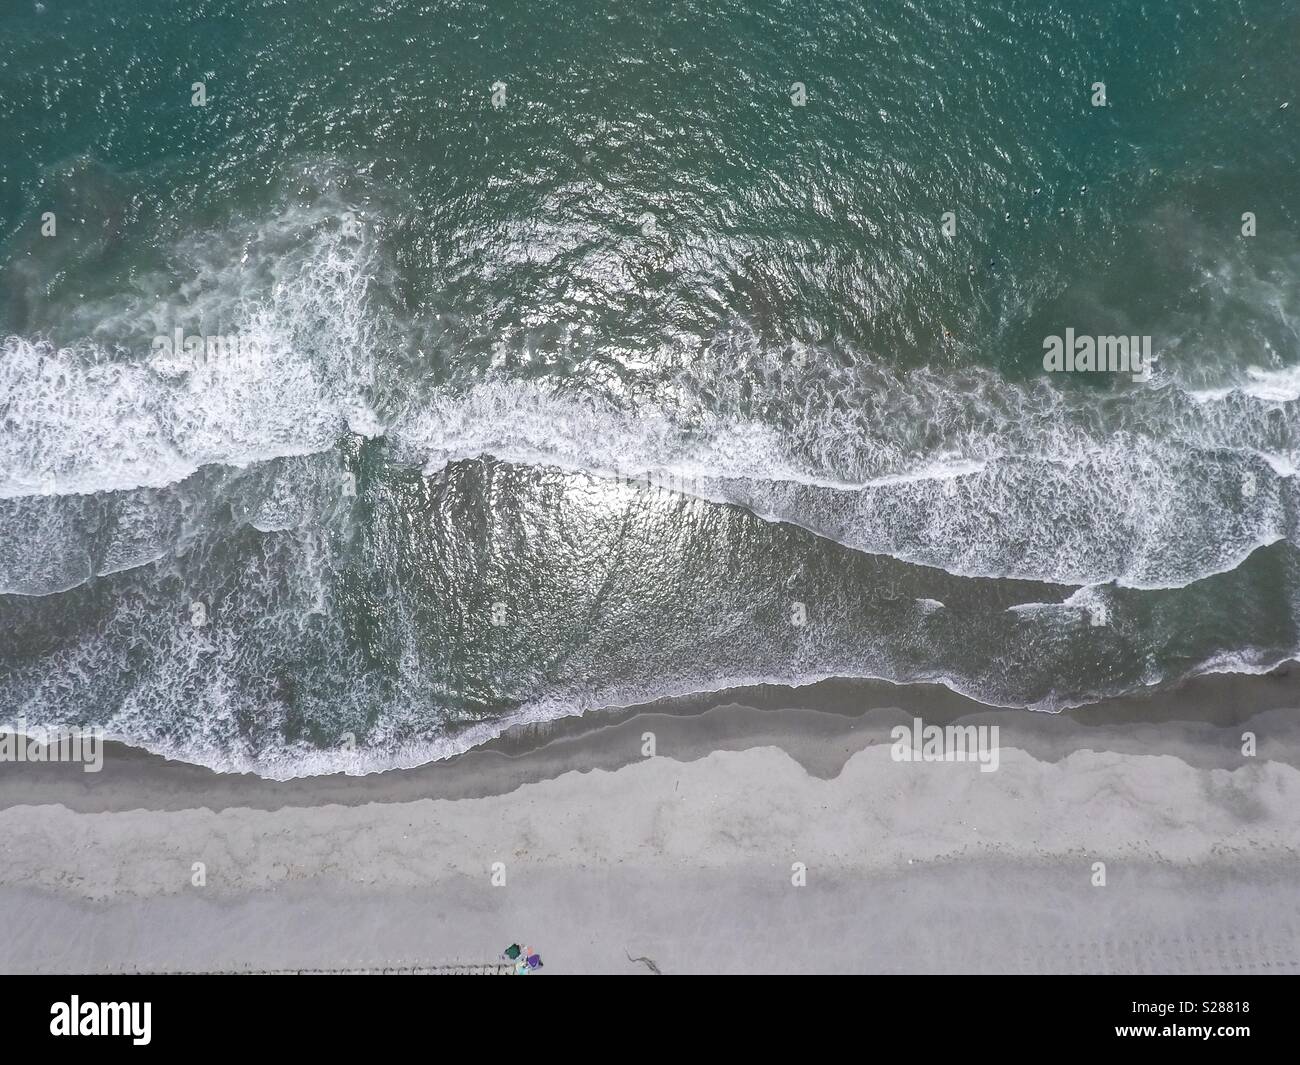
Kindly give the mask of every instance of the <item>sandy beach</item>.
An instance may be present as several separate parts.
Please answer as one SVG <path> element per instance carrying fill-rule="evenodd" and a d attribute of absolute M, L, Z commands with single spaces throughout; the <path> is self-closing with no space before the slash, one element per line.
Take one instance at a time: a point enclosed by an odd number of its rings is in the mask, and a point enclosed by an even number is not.
<path fill-rule="evenodd" d="M 430 970 L 490 965 L 511 941 L 541 952 L 547 972 L 1300 972 L 1300 699 L 1291 676 L 1201 678 L 1172 693 L 1059 715 L 987 710 L 939 688 L 833 682 L 802 689 L 752 689 L 586 716 L 512 733 L 451 761 L 386 774 L 277 781 L 217 774 L 114 745 L 97 775 L 70 764 L 0 765 L 0 896 L 8 919 L 0 941 L 0 969 L 19 972 L 358 969 Z M 998 724 L 1001 748 L 996 772 L 971 763 L 895 761 L 889 730 L 917 718 L 933 724 Z M 1246 732 L 1256 736 L 1256 755 L 1241 753 Z"/>
<path fill-rule="evenodd" d="M 0 510 L 0 965 L 34 1001 L 8 1010 L 34 1039 L 124 1037 L 155 1006 L 159 1047 L 249 1036 L 266 1008 L 286 1047 L 304 1050 L 288 996 L 114 978 L 125 974 L 1144 974 L 1159 979 L 1056 985 L 962 987 L 963 1010 L 994 1017 L 1020 1043 L 1269 1037 L 1291 1012 L 1207 979 L 1176 999 L 1165 975 L 1300 975 L 1300 102 L 1295 76 L 1300 3 L 1101 4 L 972 0 L 581 4 L 27 0 L 0 5 Z M 929 1026 L 893 981 L 897 1015 L 924 1038 L 970 1039 L 965 1025 Z M 385 990 L 376 1010 L 343 984 L 341 1016 L 420 1015 Z M 338 1027 L 311 985 L 316 1034 Z"/>

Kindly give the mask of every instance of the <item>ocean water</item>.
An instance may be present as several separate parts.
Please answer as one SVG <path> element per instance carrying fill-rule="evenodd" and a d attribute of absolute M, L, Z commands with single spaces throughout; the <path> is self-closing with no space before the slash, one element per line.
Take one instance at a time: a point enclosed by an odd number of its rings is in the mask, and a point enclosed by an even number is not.
<path fill-rule="evenodd" d="M 1300 5 L 1269 0 L 1061 3 L 1002 0 L 725 0 L 594 4 L 379 0 L 6 0 L 0 8 L 0 723 L 99 726 L 126 742 L 200 764 L 280 776 L 407 766 L 464 750 L 514 723 L 753 682 L 799 684 L 834 676 L 942 683 L 991 705 L 1054 711 L 1215 671 L 1262 672 L 1297 655 L 1300 596 L 1297 473 L 1300 463 Z M 1151 375 L 1044 372 L 1044 337 L 1077 334 L 1151 336 Z M 184 336 L 234 338 L 195 357 L 158 343 Z"/>

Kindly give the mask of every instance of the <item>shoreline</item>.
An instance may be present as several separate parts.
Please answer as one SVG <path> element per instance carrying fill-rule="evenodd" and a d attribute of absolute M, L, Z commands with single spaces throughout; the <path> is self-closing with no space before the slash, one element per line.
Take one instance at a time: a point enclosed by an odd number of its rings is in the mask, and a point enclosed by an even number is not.
<path fill-rule="evenodd" d="M 1262 731 L 1259 754 L 1300 768 L 1300 673 L 1286 666 L 1267 674 L 1206 674 L 1152 695 L 1128 696 L 1057 713 L 989 707 L 938 684 L 894 685 L 888 682 L 835 679 L 799 687 L 765 685 L 678 697 L 510 727 L 500 735 L 449 759 L 353 776 L 340 773 L 277 780 L 252 773 L 228 773 L 165 757 L 116 741 L 105 741 L 103 770 L 87 774 L 79 763 L 0 763 L 0 809 L 21 804 L 60 803 L 85 813 L 144 806 L 161 809 L 242 807 L 272 809 L 278 806 L 328 802 L 341 805 L 405 801 L 415 798 L 484 798 L 573 771 L 618 769 L 642 760 L 642 734 L 655 732 L 657 754 L 690 763 L 715 751 L 770 746 L 781 748 L 815 777 L 833 778 L 856 749 L 889 741 L 889 729 L 919 716 L 928 724 L 998 725 L 1004 742 L 1051 762 L 1085 748 L 1132 754 L 1149 753 L 1155 745 L 1200 768 L 1231 768 L 1243 762 L 1237 744 L 1230 743 L 1224 731 L 1252 724 Z"/>
<path fill-rule="evenodd" d="M 15 972 L 479 971 L 515 940 L 541 952 L 548 972 L 1300 972 L 1300 675 L 1262 677 L 1212 675 L 1160 696 L 1065 714 L 978 710 L 941 688 L 874 703 L 870 684 L 828 683 L 807 689 L 762 688 L 578 718 L 515 732 L 447 762 L 363 777 L 300 778 L 283 782 L 215 773 L 125 748 L 108 752 L 100 775 L 63 763 L 0 765 L 0 903 L 10 918 L 0 939 L 0 970 Z M 931 724 L 998 724 L 1000 766 L 987 774 L 974 764 L 893 761 L 888 730 L 916 716 Z M 1242 754 L 1241 734 L 1256 733 L 1257 755 Z M 655 734 L 655 756 L 641 756 L 644 733 Z"/>

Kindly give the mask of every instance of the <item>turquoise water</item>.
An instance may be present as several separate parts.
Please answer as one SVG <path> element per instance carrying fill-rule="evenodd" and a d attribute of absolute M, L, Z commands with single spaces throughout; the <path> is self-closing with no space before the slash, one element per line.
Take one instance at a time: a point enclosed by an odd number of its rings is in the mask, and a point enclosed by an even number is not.
<path fill-rule="evenodd" d="M 762 680 L 798 683 L 833 675 L 940 681 L 992 705 L 1060 709 L 1214 670 L 1261 671 L 1297 653 L 1296 437 L 1300 382 L 1300 87 L 1293 64 L 1300 10 L 1288 4 L 751 3 L 597 5 L 369 2 L 13 2 L 0 21 L 0 721 L 99 724 L 126 741 L 204 764 L 280 775 L 408 764 L 455 752 L 517 721 Z M 1152 375 L 1044 373 L 1043 340 L 1065 332 L 1151 336 Z M 155 345 L 177 331 L 256 342 L 194 361 Z"/>

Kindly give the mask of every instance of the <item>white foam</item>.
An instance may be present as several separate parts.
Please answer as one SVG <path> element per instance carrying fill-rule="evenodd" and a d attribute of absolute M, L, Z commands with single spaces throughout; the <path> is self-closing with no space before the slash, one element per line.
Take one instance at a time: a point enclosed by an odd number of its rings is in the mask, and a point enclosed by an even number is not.
<path fill-rule="evenodd" d="M 1033 602 L 1014 605 L 1008 608 L 1008 612 L 1031 618 L 1043 616 L 1061 618 L 1077 624 L 1084 624 L 1094 627 L 1103 627 L 1110 623 L 1113 609 L 1104 587 L 1082 587 L 1060 602 Z"/>
<path fill-rule="evenodd" d="M 629 412 L 608 401 L 575 399 L 540 384 L 497 378 L 465 389 L 441 388 L 389 431 L 397 452 L 434 474 L 452 461 L 489 455 L 503 460 L 648 482 L 709 500 L 739 504 L 766 519 L 797 524 L 846 546 L 964 575 L 1033 579 L 1078 585 L 1112 582 L 1139 588 L 1174 588 L 1236 567 L 1254 551 L 1295 532 L 1285 473 L 1291 457 L 1260 460 L 1278 452 L 1279 422 L 1239 398 L 1209 410 L 1173 389 L 1142 399 L 1071 408 L 1060 394 L 984 380 L 980 390 L 963 390 L 975 411 L 995 389 L 1005 409 L 964 417 L 924 374 L 922 382 L 896 381 L 894 402 L 952 422 L 928 446 L 913 446 L 915 426 L 898 431 L 871 421 L 790 432 L 718 416 L 695 419 L 687 430 L 669 409 L 645 404 Z"/>
<path fill-rule="evenodd" d="M 0 394 L 7 400 L 0 444 L 0 498 L 101 492 L 174 484 L 208 464 L 245 465 L 281 456 L 309 454 L 330 448 L 351 423 L 370 436 L 380 428 L 364 393 L 372 375 L 371 329 L 364 304 L 369 269 L 366 249 L 328 226 L 325 211 L 289 212 L 262 238 L 269 246 L 262 272 L 218 258 L 208 263 L 203 238 L 196 237 L 189 268 L 197 278 L 168 300 L 77 308 L 88 338 L 64 347 L 39 337 L 6 337 L 0 344 Z M 197 360 L 154 357 L 152 336 L 170 336 L 176 327 L 191 335 L 237 335 L 248 344 L 239 354 Z M 120 337 L 127 336 L 135 358 L 123 356 Z M 106 332 L 114 336 L 112 344 L 89 339 Z M 226 245 L 238 244 L 238 233 L 221 235 Z"/>
<path fill-rule="evenodd" d="M 1248 366 L 1241 377 L 1227 384 L 1216 387 L 1195 390 L 1190 393 L 1198 402 L 1209 403 L 1220 401 L 1231 394 L 1237 393 L 1270 403 L 1282 404 L 1300 400 L 1300 365 L 1275 369 L 1267 369 L 1255 366 Z"/>
<path fill-rule="evenodd" d="M 188 280 L 169 295 L 79 306 L 68 311 L 86 338 L 62 347 L 40 337 L 9 337 L 0 351 L 0 394 L 8 397 L 0 448 L 0 498 L 99 492 L 174 484 L 208 464 L 240 465 L 328 450 L 344 431 L 391 438 L 393 454 L 435 473 L 451 461 L 482 456 L 643 481 L 714 502 L 738 504 L 767 520 L 793 523 L 849 547 L 965 575 L 1151 588 L 1175 588 L 1236 567 L 1257 548 L 1296 535 L 1292 475 L 1300 465 L 1300 370 L 1247 370 L 1245 384 L 1211 392 L 1190 392 L 1171 380 L 1103 391 L 1042 378 L 1016 384 L 986 369 L 901 372 L 857 356 L 846 364 L 799 344 L 775 350 L 751 336 L 728 337 L 634 394 L 598 392 L 591 382 L 472 373 L 437 387 L 404 389 L 405 410 L 381 410 L 373 391 L 390 351 L 368 295 L 379 252 L 337 227 L 338 209 L 323 207 L 288 211 L 273 223 L 195 238 L 182 257 Z M 260 356 L 193 367 L 143 356 L 148 338 L 180 324 L 256 339 Z M 142 357 L 123 358 L 121 337 L 131 337 Z"/>
<path fill-rule="evenodd" d="M 549 697 L 532 701 L 505 715 L 468 726 L 450 734 L 350 750 L 318 748 L 302 743 L 253 752 L 242 746 L 228 747 L 215 743 L 215 732 L 183 740 L 161 735 L 106 729 L 106 738 L 167 758 L 201 766 L 223 773 L 250 773 L 275 781 L 341 773 L 353 777 L 411 768 L 455 757 L 495 739 L 514 727 L 551 722 L 575 716 L 745 688 L 779 686 L 797 689 L 832 680 L 880 681 L 900 688 L 934 683 L 982 705 L 1002 710 L 1049 713 L 1079 709 L 1119 693 L 1098 693 L 1095 697 L 1076 699 L 1050 698 L 1026 705 L 990 700 L 942 672 L 904 679 L 845 671 L 807 671 L 795 675 L 753 674 L 642 685 L 613 695 L 607 701 L 584 701 Z M 1218 654 L 1188 669 L 1184 676 L 1230 673 L 1259 676 L 1299 659 L 1300 647 L 1281 654 L 1252 650 Z"/>

